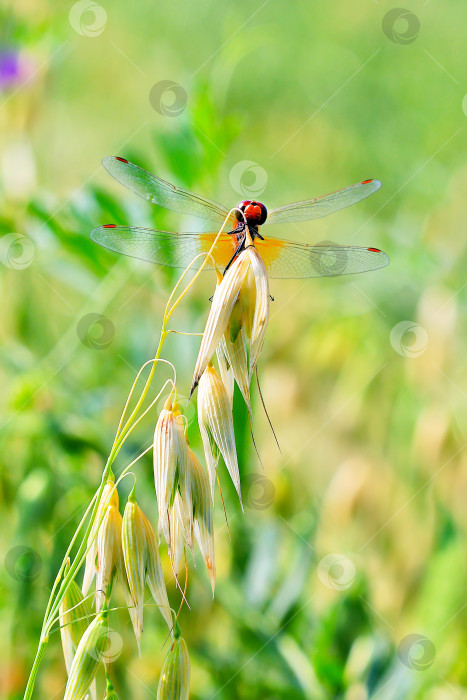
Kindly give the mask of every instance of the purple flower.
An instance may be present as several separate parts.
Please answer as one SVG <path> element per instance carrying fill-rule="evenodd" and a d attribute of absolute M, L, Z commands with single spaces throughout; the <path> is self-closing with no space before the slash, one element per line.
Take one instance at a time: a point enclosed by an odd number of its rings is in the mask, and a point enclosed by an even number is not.
<path fill-rule="evenodd" d="M 24 81 L 27 76 L 28 70 L 27 64 L 20 52 L 13 49 L 8 49 L 4 48 L 0 50 L 0 90 L 4 90 L 14 86 Z"/>

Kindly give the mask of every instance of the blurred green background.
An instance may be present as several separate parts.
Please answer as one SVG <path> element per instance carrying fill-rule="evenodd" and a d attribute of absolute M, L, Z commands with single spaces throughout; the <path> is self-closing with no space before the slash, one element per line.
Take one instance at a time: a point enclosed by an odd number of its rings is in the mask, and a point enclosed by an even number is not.
<path fill-rule="evenodd" d="M 104 155 L 122 155 L 163 177 L 232 206 L 249 195 L 274 206 L 325 193 L 370 177 L 381 179 L 384 187 L 369 199 L 330 218 L 269 231 L 275 235 L 312 242 L 331 241 L 381 247 L 392 258 L 389 268 L 357 277 L 270 282 L 275 300 L 259 370 L 265 400 L 283 452 L 279 453 L 254 389 L 255 435 L 265 470 L 253 452 L 245 410 L 235 397 L 236 430 L 246 509 L 243 516 L 223 467 L 221 475 L 232 534 L 229 540 L 220 501 L 216 502 L 217 589 L 214 602 L 203 562 L 190 569 L 188 597 L 192 609 L 180 617 L 192 660 L 191 696 L 198 699 L 308 698 L 453 700 L 466 697 L 465 438 L 466 401 L 465 286 L 467 216 L 465 1 L 413 3 L 404 11 L 383 0 L 321 3 L 280 1 L 223 3 L 84 2 L 74 3 L 19 0 L 1 6 L 0 95 L 1 474 L 0 667 L 3 698 L 22 697 L 51 583 L 77 523 L 97 485 L 128 390 L 140 365 L 152 356 L 175 272 L 111 254 L 90 242 L 89 230 L 108 221 L 187 231 L 203 224 L 151 207 L 112 181 L 99 164 Z M 109 673 L 121 698 L 155 698 L 166 633 L 159 615 L 148 606 L 142 655 L 139 659 L 126 613 L 111 621 L 125 644 Z M 58 633 L 53 634 L 38 677 L 36 698 L 61 698 L 66 678 Z M 174 318 L 173 328 L 202 331 L 215 279 L 207 273 Z M 181 391 L 188 392 L 197 346 L 196 338 L 177 336 L 169 339 L 164 355 L 176 361 Z M 154 523 L 156 508 L 149 457 L 137 467 L 140 501 Z M 119 469 L 150 443 L 155 413 L 127 443 Z M 190 422 L 190 439 L 201 456 L 196 420 Z M 171 581 L 168 592 L 174 606 L 180 599 Z"/>

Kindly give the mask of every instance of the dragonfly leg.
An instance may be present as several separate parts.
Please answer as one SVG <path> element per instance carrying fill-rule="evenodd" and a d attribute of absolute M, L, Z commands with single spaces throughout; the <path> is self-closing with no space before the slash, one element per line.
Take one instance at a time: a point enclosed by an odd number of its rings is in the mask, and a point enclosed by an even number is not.
<path fill-rule="evenodd" d="M 244 246 L 245 242 L 245 237 L 243 237 L 233 255 L 229 261 L 223 272 L 224 276 L 235 259 L 242 250 Z"/>
<path fill-rule="evenodd" d="M 244 231 L 245 229 L 245 225 L 243 222 L 239 222 L 236 227 L 236 228 L 230 231 L 226 232 L 228 236 L 229 235 L 232 235 L 240 233 Z"/>

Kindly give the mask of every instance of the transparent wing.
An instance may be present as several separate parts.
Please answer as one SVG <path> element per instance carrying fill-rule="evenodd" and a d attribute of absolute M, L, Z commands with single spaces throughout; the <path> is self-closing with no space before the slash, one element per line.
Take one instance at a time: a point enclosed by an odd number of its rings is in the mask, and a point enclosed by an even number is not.
<path fill-rule="evenodd" d="M 255 245 L 265 264 L 268 274 L 272 278 L 303 278 L 336 276 L 364 272 L 378 269 L 389 264 L 389 257 L 379 249 L 372 248 L 326 244 L 313 245 L 297 243 L 273 238 L 262 240 L 255 240 Z"/>
<path fill-rule="evenodd" d="M 120 157 L 105 157 L 102 162 L 105 169 L 119 182 L 143 198 L 155 204 L 174 211 L 195 216 L 214 221 L 221 224 L 228 214 L 228 210 L 216 202 L 177 187 L 155 176 L 136 165 Z M 233 223 L 235 217 L 231 217 Z"/>
<path fill-rule="evenodd" d="M 118 226 L 110 224 L 95 228 L 90 235 L 92 240 L 103 247 L 115 252 L 161 265 L 179 268 L 186 268 L 196 256 L 200 253 L 209 251 L 217 233 L 175 233 L 138 227 Z M 226 234 L 222 234 L 217 241 L 213 254 L 216 263 L 220 269 L 224 269 L 234 252 L 233 242 L 235 238 Z M 200 258 L 193 264 L 193 269 L 198 269 L 201 265 L 204 258 Z M 212 264 L 209 259 L 206 269 L 212 269 Z"/>
<path fill-rule="evenodd" d="M 326 216 L 360 201 L 375 192 L 381 187 L 381 183 L 377 180 L 366 180 L 364 181 L 327 195 L 313 199 L 297 202 L 269 211 L 265 225 L 270 224 L 294 222 L 308 220 Z"/>
<path fill-rule="evenodd" d="M 302 278 L 335 276 L 375 270 L 385 266 L 390 262 L 388 256 L 378 249 L 328 244 L 312 245 L 298 243 L 272 238 L 262 241 L 256 238 L 255 245 L 265 264 L 268 274 L 272 278 Z M 111 224 L 95 228 L 91 233 L 91 240 L 112 251 L 161 265 L 179 268 L 186 268 L 198 254 L 209 251 L 217 233 L 175 233 L 138 227 L 118 226 Z M 219 269 L 224 270 L 234 252 L 235 238 L 223 233 L 218 240 L 212 254 Z M 200 258 L 193 264 L 193 269 L 199 269 L 204 259 Z M 209 259 L 205 269 L 212 269 L 212 263 Z"/>

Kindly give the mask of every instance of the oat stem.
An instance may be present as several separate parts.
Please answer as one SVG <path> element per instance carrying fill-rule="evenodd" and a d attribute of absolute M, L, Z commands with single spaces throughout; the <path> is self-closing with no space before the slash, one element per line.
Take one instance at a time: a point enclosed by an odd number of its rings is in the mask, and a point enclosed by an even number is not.
<path fill-rule="evenodd" d="M 197 255 L 183 272 L 172 291 L 166 304 L 159 341 L 154 357 L 143 365 L 135 378 L 124 407 L 108 459 L 102 474 L 100 485 L 90 502 L 70 542 L 52 588 L 44 616 L 39 642 L 24 694 L 23 700 L 31 700 L 38 671 L 52 626 L 56 620 L 59 607 L 70 585 L 83 563 L 92 544 L 89 540 L 94 525 L 101 496 L 105 485 L 111 472 L 111 467 L 123 444 L 133 429 L 154 405 L 169 382 L 172 383 L 172 392 L 176 382 L 176 373 L 173 364 L 160 357 L 164 343 L 169 333 L 178 331 L 167 330 L 167 323 L 182 300 L 187 294 L 207 264 L 209 257 L 215 266 L 212 254 L 217 242 L 225 227 L 233 210 L 231 210 L 224 221 L 208 252 Z M 166 381 L 158 395 L 138 418 L 136 418 L 147 395 L 154 377 L 157 365 L 162 362 L 170 365 L 174 371 L 174 378 Z M 142 371 L 148 364 L 152 364 L 150 372 L 136 404 L 123 426 L 125 416 L 135 388 Z M 204 260 L 191 281 L 186 286 L 172 305 L 172 300 L 197 259 L 203 255 Z M 77 552 L 70 566 L 63 575 L 72 550 L 89 515 L 89 518 Z M 109 502 L 114 490 L 136 461 L 153 448 L 151 445 L 123 470 L 109 495 Z M 185 597 L 183 592 L 182 604 Z"/>

